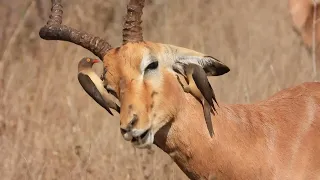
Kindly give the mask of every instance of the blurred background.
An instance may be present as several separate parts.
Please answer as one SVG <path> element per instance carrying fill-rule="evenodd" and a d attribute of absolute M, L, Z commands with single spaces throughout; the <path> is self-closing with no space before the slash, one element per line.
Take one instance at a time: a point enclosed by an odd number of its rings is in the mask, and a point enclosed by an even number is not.
<path fill-rule="evenodd" d="M 111 116 L 87 95 L 78 82 L 77 77 L 77 63 L 84 56 L 95 57 L 92 53 L 81 47 L 67 42 L 49 41 L 42 40 L 38 34 L 40 28 L 45 24 L 50 12 L 51 0 L 0 0 L 0 142 L 0 174 L 2 180 L 39 179 L 109 179 L 160 179 L 188 179 L 169 157 L 169 156 L 155 146 L 150 150 L 135 149 L 121 137 L 119 126 L 119 115 Z M 311 53 L 306 49 L 299 35 L 294 31 L 287 1 L 271 0 L 158 0 L 146 0 L 143 18 L 144 40 L 167 43 L 192 49 L 214 56 L 230 67 L 231 71 L 226 75 L 210 78 L 218 100 L 227 103 L 248 103 L 260 101 L 282 89 L 307 81 L 313 81 L 313 66 Z M 64 12 L 63 23 L 105 38 L 115 47 L 122 44 L 122 25 L 128 0 L 63 0 Z M 101 70 L 101 64 L 94 66 L 97 71 Z"/>

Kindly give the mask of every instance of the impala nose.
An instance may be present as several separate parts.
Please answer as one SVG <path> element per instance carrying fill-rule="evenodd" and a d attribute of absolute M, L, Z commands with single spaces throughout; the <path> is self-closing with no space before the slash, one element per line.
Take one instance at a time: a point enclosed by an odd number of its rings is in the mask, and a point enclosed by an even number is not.
<path fill-rule="evenodd" d="M 138 116 L 135 114 L 134 114 L 132 119 L 130 121 L 126 126 L 127 127 L 120 127 L 121 134 L 122 134 L 125 140 L 130 141 L 131 141 L 133 137 L 132 136 L 132 129 L 136 124 L 138 120 Z"/>
<path fill-rule="evenodd" d="M 131 132 L 126 129 L 122 128 L 120 128 L 122 136 L 123 136 L 126 141 L 131 141 L 133 137 L 132 136 Z"/>

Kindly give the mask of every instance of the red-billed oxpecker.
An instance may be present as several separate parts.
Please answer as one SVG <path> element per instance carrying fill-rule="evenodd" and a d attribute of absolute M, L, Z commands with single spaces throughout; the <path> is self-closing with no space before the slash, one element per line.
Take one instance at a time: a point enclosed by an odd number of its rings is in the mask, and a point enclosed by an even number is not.
<path fill-rule="evenodd" d="M 213 107 L 213 115 L 216 110 L 214 106 L 213 100 L 218 104 L 216 100 L 214 92 L 210 84 L 206 73 L 202 67 L 198 65 L 191 63 L 189 64 L 184 65 L 184 73 L 187 79 L 188 83 L 188 85 L 183 85 L 180 80 L 178 75 L 178 80 L 182 86 L 185 92 L 190 93 L 195 97 L 202 103 L 203 107 L 205 120 L 209 133 L 211 137 L 214 135 L 214 132 L 211 119 L 211 115 L 210 113 Z"/>
<path fill-rule="evenodd" d="M 79 82 L 85 91 L 100 105 L 105 109 L 112 115 L 114 115 L 113 114 L 110 109 L 111 108 L 115 110 L 119 113 L 120 113 L 120 107 L 114 102 L 110 99 L 110 96 L 108 92 L 105 88 L 107 86 L 93 70 L 92 68 L 93 64 L 100 62 L 99 60 L 85 57 L 86 58 L 82 58 L 78 64 L 78 78 Z"/>

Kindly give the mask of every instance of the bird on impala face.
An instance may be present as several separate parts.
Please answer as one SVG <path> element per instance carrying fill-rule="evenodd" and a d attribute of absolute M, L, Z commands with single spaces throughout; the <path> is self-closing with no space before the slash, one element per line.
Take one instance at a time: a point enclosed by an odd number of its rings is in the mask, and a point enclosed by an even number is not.
<path fill-rule="evenodd" d="M 93 64 L 100 62 L 99 60 L 85 57 L 86 58 L 82 58 L 78 64 L 78 78 L 79 82 L 85 91 L 100 105 L 105 109 L 112 115 L 114 115 L 113 114 L 110 109 L 111 108 L 115 110 L 119 113 L 120 113 L 120 107 L 114 102 L 110 99 L 108 91 L 104 88 L 105 84 L 100 78 L 93 70 L 92 68 Z"/>
<path fill-rule="evenodd" d="M 211 115 L 210 113 L 212 109 L 212 107 L 214 111 L 212 111 L 213 115 L 216 110 L 214 106 L 213 100 L 218 104 L 213 90 L 210 84 L 206 74 L 202 67 L 198 65 L 190 63 L 191 64 L 188 64 L 184 65 L 184 70 L 188 83 L 188 85 L 183 85 L 179 78 L 179 76 L 177 76 L 179 82 L 182 86 L 185 92 L 190 93 L 199 100 L 202 104 L 203 105 L 205 121 L 211 137 L 214 135 L 214 131 L 212 125 L 211 119 Z"/>

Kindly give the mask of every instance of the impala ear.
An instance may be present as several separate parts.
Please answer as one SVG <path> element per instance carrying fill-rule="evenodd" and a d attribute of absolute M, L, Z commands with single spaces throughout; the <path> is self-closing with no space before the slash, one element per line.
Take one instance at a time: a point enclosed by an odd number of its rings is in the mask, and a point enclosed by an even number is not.
<path fill-rule="evenodd" d="M 196 64 L 202 67 L 208 76 L 219 76 L 229 72 L 230 70 L 228 66 L 227 66 L 217 59 L 211 56 L 208 56 L 198 52 L 191 50 L 183 48 L 172 46 L 170 47 L 175 49 L 172 51 L 176 53 L 173 66 L 173 70 L 180 73 L 185 75 L 183 66 L 190 63 Z"/>
<path fill-rule="evenodd" d="M 316 6 L 316 18 L 314 19 L 314 6 L 313 1 L 297 0 L 289 0 L 288 5 L 292 21 L 292 24 L 295 31 L 297 33 L 301 36 L 304 44 L 309 48 L 313 47 L 312 46 L 313 35 L 313 31 L 316 31 L 316 35 L 320 32 L 319 28 L 320 26 L 317 22 L 314 29 L 313 25 L 313 20 L 316 20 L 318 22 L 320 11 L 319 4 L 317 1 Z M 320 40 L 319 36 L 316 36 L 316 43 Z"/>

